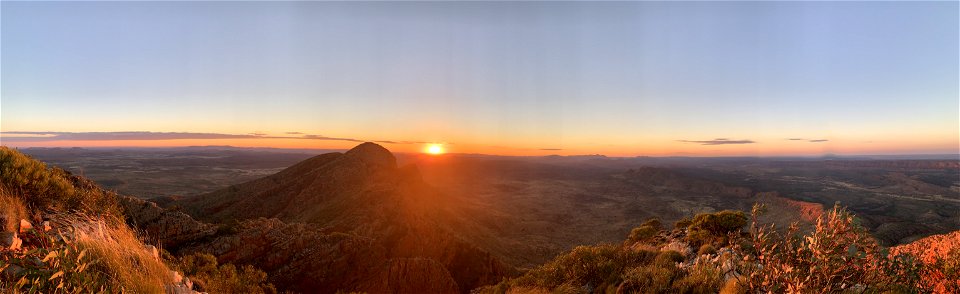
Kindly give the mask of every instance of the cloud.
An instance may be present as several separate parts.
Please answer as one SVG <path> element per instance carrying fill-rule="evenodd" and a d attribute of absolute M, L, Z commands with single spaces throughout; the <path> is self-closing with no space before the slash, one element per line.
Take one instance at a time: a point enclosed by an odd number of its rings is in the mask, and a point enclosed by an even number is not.
<path fill-rule="evenodd" d="M 357 139 L 349 138 L 330 137 L 319 135 L 311 135 L 307 134 L 309 135 L 305 135 L 298 137 L 273 137 L 276 138 L 299 138 L 303 139 L 320 140 L 331 140 L 340 141 L 361 142 L 365 142 L 367 141 Z"/>
<path fill-rule="evenodd" d="M 560 151 L 564 149 L 560 148 L 541 148 L 538 150 L 547 151 Z"/>
<path fill-rule="evenodd" d="M 186 139 L 226 139 L 249 138 L 263 138 L 260 136 L 249 134 L 241 135 L 231 134 L 209 133 L 167 132 L 151 132 L 134 131 L 130 132 L 0 132 L 0 136 L 6 141 L 62 141 L 66 140 L 85 141 L 138 140 L 163 140 Z"/>
<path fill-rule="evenodd" d="M 188 139 L 296 139 L 346 141 L 360 143 L 370 141 L 391 144 L 417 144 L 425 142 L 411 141 L 365 140 L 352 138 L 330 137 L 319 135 L 304 134 L 300 136 L 267 136 L 263 133 L 258 132 L 245 134 L 200 133 L 182 132 L 154 132 L 140 131 L 118 132 L 37 132 L 9 131 L 0 133 L 0 137 L 3 141 L 16 142 L 66 141 L 111 141 L 134 140 L 165 140 Z M 287 134 L 295 133 L 302 134 L 298 132 L 287 132 Z"/>
<path fill-rule="evenodd" d="M 805 141 L 811 143 L 816 143 L 827 142 L 830 140 L 824 139 L 814 139 L 796 138 L 789 138 L 785 140 L 796 141 Z"/>
<path fill-rule="evenodd" d="M 716 138 L 718 139 L 700 141 L 696 140 L 678 140 L 678 142 L 691 143 L 696 143 L 702 145 L 724 145 L 747 144 L 752 144 L 757 142 L 750 140 L 730 140 L 726 138 Z"/>
<path fill-rule="evenodd" d="M 300 132 L 287 132 L 284 134 L 293 135 L 301 135 L 304 133 Z"/>

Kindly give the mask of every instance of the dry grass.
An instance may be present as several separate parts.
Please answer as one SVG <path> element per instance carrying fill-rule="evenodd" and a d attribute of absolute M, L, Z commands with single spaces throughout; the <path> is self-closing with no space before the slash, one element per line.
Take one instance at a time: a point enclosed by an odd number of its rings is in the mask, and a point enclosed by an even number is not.
<path fill-rule="evenodd" d="M 98 270 L 110 279 L 111 288 L 120 288 L 135 293 L 163 293 L 163 285 L 169 284 L 173 282 L 170 269 L 160 260 L 144 249 L 144 245 L 133 231 L 127 226 L 100 219 L 79 218 L 74 221 L 75 231 L 74 241 L 82 248 L 86 249 L 96 262 L 92 269 Z"/>
<path fill-rule="evenodd" d="M 136 233 L 120 222 L 81 215 L 58 215 L 53 221 L 58 225 L 50 232 L 31 231 L 21 235 L 24 239 L 24 250 L 0 250 L 0 270 L 7 265 L 22 269 L 11 275 L 4 275 L 3 280 L 7 283 L 0 283 L 0 292 L 23 293 L 164 293 L 164 286 L 172 283 L 171 271 L 161 260 L 145 250 Z"/>
<path fill-rule="evenodd" d="M 14 231 L 18 229 L 20 219 L 24 219 L 28 218 L 26 207 L 22 200 L 16 197 L 10 196 L 0 184 L 0 222 L 0 226 L 2 226 L 2 231 Z"/>

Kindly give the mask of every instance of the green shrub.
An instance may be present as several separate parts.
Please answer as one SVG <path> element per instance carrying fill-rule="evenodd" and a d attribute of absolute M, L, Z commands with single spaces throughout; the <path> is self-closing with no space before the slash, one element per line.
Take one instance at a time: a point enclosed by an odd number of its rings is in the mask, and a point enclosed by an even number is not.
<path fill-rule="evenodd" d="M 622 278 L 623 282 L 619 287 L 618 292 L 623 293 L 669 293 L 673 280 L 678 274 L 679 270 L 673 265 L 666 267 L 654 264 L 631 268 L 624 273 Z"/>
<path fill-rule="evenodd" d="M 717 249 L 713 246 L 709 244 L 705 244 L 700 247 L 698 251 L 698 255 L 706 255 L 713 254 L 717 252 Z"/>
<path fill-rule="evenodd" d="M 674 266 L 675 267 L 677 263 L 681 262 L 685 260 L 684 256 L 679 252 L 671 250 L 662 251 L 658 254 L 654 260 L 653 264 L 666 267 Z"/>
<path fill-rule="evenodd" d="M 712 234 L 720 236 L 742 229 L 747 223 L 748 219 L 743 211 L 724 210 L 716 213 L 709 213 L 699 214 L 694 217 L 689 228 L 692 230 L 699 230 L 706 231 Z"/>
<path fill-rule="evenodd" d="M 0 146 L 0 184 L 7 193 L 22 200 L 28 206 L 35 209 L 41 209 L 56 208 L 61 211 L 77 210 L 92 214 L 103 214 L 119 216 L 119 207 L 116 195 L 102 190 L 94 184 L 81 178 L 72 176 L 67 172 L 58 168 L 48 168 L 45 164 L 6 146 Z"/>
<path fill-rule="evenodd" d="M 636 242 L 647 241 L 651 239 L 657 235 L 662 229 L 662 224 L 659 219 L 651 218 L 632 230 L 628 238 L 629 242 Z"/>
<path fill-rule="evenodd" d="M 741 230 L 747 223 L 748 219 L 743 211 L 724 210 L 716 213 L 702 213 L 695 216 L 688 227 L 686 241 L 693 246 L 700 246 L 705 244 L 726 243 L 729 234 Z"/>
<path fill-rule="evenodd" d="M 692 220 L 689 218 L 685 217 L 681 219 L 674 223 L 674 228 L 677 229 L 686 229 L 692 224 Z"/>
<path fill-rule="evenodd" d="M 910 256 L 901 255 L 891 256 L 861 227 L 847 210 L 836 205 L 831 211 L 818 218 L 814 230 L 807 234 L 801 233 L 796 223 L 783 233 L 778 232 L 771 226 L 758 225 L 757 218 L 763 206 L 754 207 L 749 239 L 734 248 L 742 258 L 736 270 L 741 274 L 739 285 L 751 293 L 764 292 L 793 292 L 806 293 L 810 292 L 833 293 L 849 291 L 853 285 L 859 285 L 870 292 L 901 291 L 914 292 L 920 281 L 921 266 Z"/>
<path fill-rule="evenodd" d="M 673 282 L 672 293 L 716 293 L 723 285 L 723 275 L 720 269 L 715 265 L 707 263 L 698 263 L 688 270 L 688 274 L 681 277 Z"/>
<path fill-rule="evenodd" d="M 239 268 L 231 264 L 219 264 L 215 256 L 209 254 L 199 253 L 185 256 L 181 258 L 178 264 L 181 271 L 194 282 L 195 290 L 214 293 L 276 293 L 274 286 L 266 281 L 267 277 L 266 273 L 250 265 L 245 265 Z"/>

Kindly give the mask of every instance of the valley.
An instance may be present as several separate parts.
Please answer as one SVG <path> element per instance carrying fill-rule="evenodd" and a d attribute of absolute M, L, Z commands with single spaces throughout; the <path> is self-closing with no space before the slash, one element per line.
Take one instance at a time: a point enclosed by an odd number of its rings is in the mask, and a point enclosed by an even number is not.
<path fill-rule="evenodd" d="M 415 170 L 443 206 L 442 226 L 452 235 L 491 253 L 510 265 L 522 269 L 537 265 L 577 245 L 621 241 L 630 229 L 654 216 L 669 224 L 694 214 L 729 209 L 748 210 L 753 203 L 766 203 L 779 212 L 770 214 L 771 220 L 784 226 L 794 221 L 812 221 L 819 212 L 837 202 L 850 208 L 882 243 L 888 245 L 902 244 L 926 236 L 960 229 L 960 161 L 947 157 L 914 159 L 908 158 L 613 158 L 598 156 L 575 156 L 519 157 L 454 154 L 440 156 L 396 153 L 397 166 Z M 264 150 L 222 147 L 159 150 L 139 149 L 112 150 L 27 148 L 24 152 L 49 163 L 89 177 L 105 187 L 126 195 L 152 200 L 168 208 L 191 207 L 194 197 L 275 173 L 299 161 L 327 151 L 307 150 Z M 277 217 L 285 221 L 331 224 L 340 208 L 313 210 L 310 217 L 297 217 L 283 206 L 265 210 L 258 206 L 254 214 L 197 215 L 215 222 L 232 218 Z M 303 202 L 308 193 L 288 201 L 297 209 L 312 209 Z"/>

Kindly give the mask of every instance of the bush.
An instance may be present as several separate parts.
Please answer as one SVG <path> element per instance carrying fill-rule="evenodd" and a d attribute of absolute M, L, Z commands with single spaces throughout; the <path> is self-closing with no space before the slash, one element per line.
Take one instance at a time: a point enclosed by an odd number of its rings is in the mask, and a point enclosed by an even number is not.
<path fill-rule="evenodd" d="M 705 244 L 700 247 L 698 251 L 698 255 L 706 255 L 713 254 L 717 252 L 717 249 L 713 246 L 709 244 Z"/>
<path fill-rule="evenodd" d="M 735 231 L 742 229 L 747 223 L 748 219 L 743 211 L 724 210 L 716 213 L 711 213 L 699 214 L 694 217 L 689 228 L 691 230 L 699 230 L 708 232 L 716 236 L 723 236 Z"/>
<path fill-rule="evenodd" d="M 694 265 L 689 269 L 688 274 L 677 279 L 673 284 L 673 293 L 717 293 L 723 284 L 723 275 L 720 269 L 715 265 L 707 263 L 699 263 Z"/>
<path fill-rule="evenodd" d="M 857 292 L 909 291 L 918 285 L 920 267 L 910 256 L 901 255 L 890 256 L 856 221 L 848 211 L 838 206 L 817 220 L 814 231 L 806 235 L 801 233 L 795 223 L 783 234 L 777 233 L 772 226 L 762 226 L 757 223 L 757 218 L 763 206 L 754 207 L 750 236 L 745 245 L 736 246 L 737 253 L 743 257 L 736 270 L 742 274 L 738 284 L 749 292 L 837 292 L 850 291 L 855 284 L 864 287 Z"/>
<path fill-rule="evenodd" d="M 0 184 L 7 193 L 21 200 L 28 206 L 35 209 L 42 209 L 55 208 L 61 211 L 77 210 L 92 214 L 100 214 L 119 215 L 119 207 L 116 195 L 102 190 L 91 183 L 80 178 L 72 176 L 67 172 L 58 168 L 49 168 L 43 163 L 13 149 L 0 145 Z"/>
<path fill-rule="evenodd" d="M 684 217 L 686 218 L 683 218 L 674 223 L 674 228 L 677 229 L 686 229 L 692 224 L 692 220 L 688 218 Z"/>
<path fill-rule="evenodd" d="M 631 232 L 628 238 L 629 242 L 636 242 L 647 241 L 651 239 L 659 233 L 662 229 L 662 223 L 657 218 L 652 218 L 643 223 L 639 226 L 631 230 Z"/>
<path fill-rule="evenodd" d="M 643 266 L 631 268 L 623 274 L 623 282 L 618 289 L 617 293 L 669 293 L 673 279 L 678 275 L 678 269 L 672 265 L 666 267 L 652 264 Z"/>
<path fill-rule="evenodd" d="M 215 256 L 209 254 L 200 253 L 184 256 L 178 263 L 180 270 L 193 281 L 197 291 L 216 293 L 276 293 L 274 286 L 266 281 L 267 277 L 266 273 L 250 265 L 244 265 L 238 269 L 232 264 L 219 264 Z"/>
<path fill-rule="evenodd" d="M 741 211 L 724 210 L 716 213 L 702 213 L 695 216 L 688 227 L 686 240 L 693 246 L 700 246 L 706 244 L 726 243 L 729 234 L 740 231 L 747 223 L 748 219 L 745 213 Z"/>

